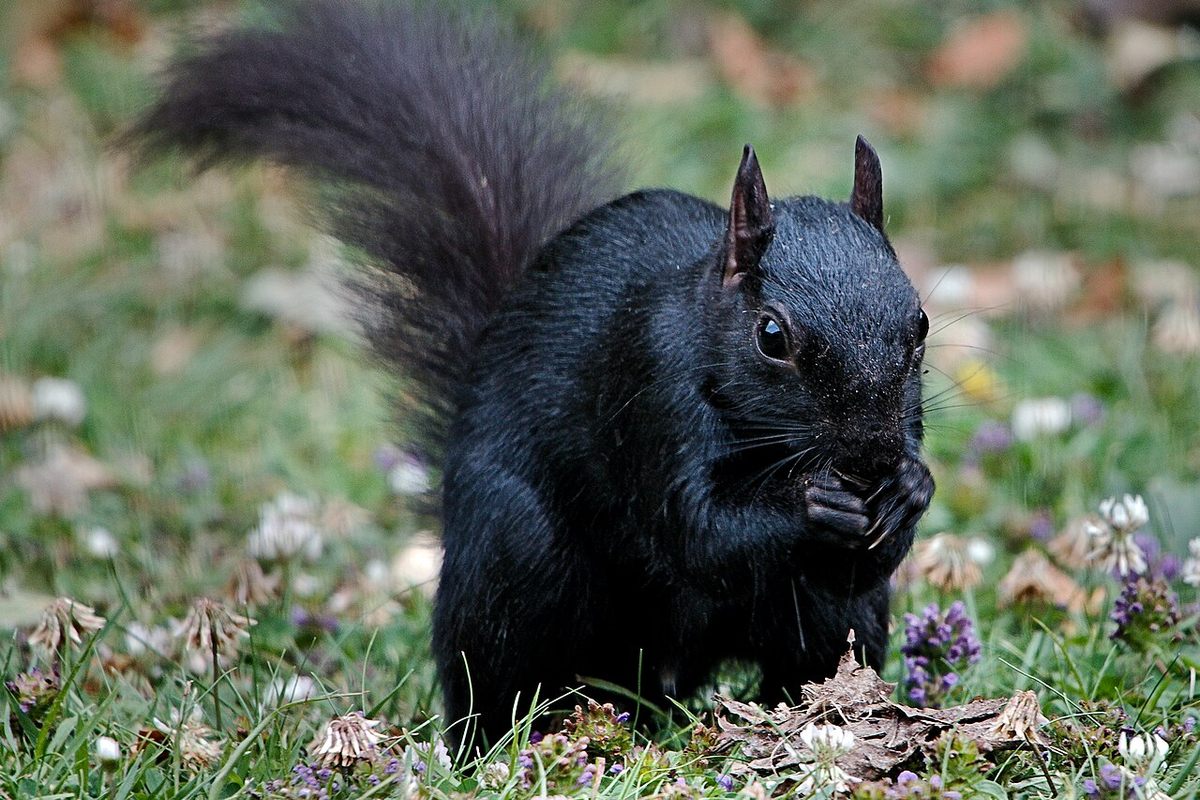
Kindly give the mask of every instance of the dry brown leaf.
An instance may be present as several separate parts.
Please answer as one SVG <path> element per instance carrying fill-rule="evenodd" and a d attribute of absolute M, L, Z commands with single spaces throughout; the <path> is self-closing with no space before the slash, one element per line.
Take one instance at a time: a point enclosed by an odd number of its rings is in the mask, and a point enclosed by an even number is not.
<path fill-rule="evenodd" d="M 36 89 L 46 89 L 54 86 L 60 82 L 62 77 L 62 60 L 58 49 L 51 40 L 43 36 L 31 36 L 18 44 L 12 56 L 12 73 L 14 81 L 20 85 Z"/>
<path fill-rule="evenodd" d="M 887 87 L 870 91 L 867 95 L 865 103 L 865 111 L 871 120 L 895 136 L 912 136 L 920 133 L 929 117 L 929 105 L 926 97 L 913 90 L 901 87 Z"/>
<path fill-rule="evenodd" d="M 1023 59 L 1026 49 L 1029 31 L 1026 23 L 1022 17 L 1012 12 L 998 12 L 978 17 L 955 29 L 930 58 L 927 67 L 927 77 L 934 85 L 980 89 L 989 89 L 999 84 Z"/>
<path fill-rule="evenodd" d="M 796 104 L 815 88 L 816 80 L 813 70 L 801 61 L 787 54 L 770 49 L 744 18 L 734 12 L 711 16 L 708 24 L 709 44 L 712 60 L 723 80 L 738 94 L 755 105 L 778 108 Z"/>
<path fill-rule="evenodd" d="M 975 743 L 982 755 L 1015 748 L 1036 738 L 1036 730 L 1042 719 L 1036 697 L 1027 691 L 1012 698 L 983 699 L 946 709 L 916 709 L 892 702 L 894 685 L 884 682 L 873 669 L 857 664 L 849 651 L 842 658 L 835 676 L 821 683 L 804 686 L 801 706 L 768 709 L 718 696 L 718 750 L 738 753 L 740 759 L 730 768 L 733 773 L 774 776 L 797 770 L 808 758 L 798 734 L 810 724 L 836 724 L 852 732 L 857 743 L 854 750 L 838 760 L 839 767 L 860 780 L 876 780 L 921 762 L 924 756 L 932 754 L 938 738 L 951 731 Z"/>

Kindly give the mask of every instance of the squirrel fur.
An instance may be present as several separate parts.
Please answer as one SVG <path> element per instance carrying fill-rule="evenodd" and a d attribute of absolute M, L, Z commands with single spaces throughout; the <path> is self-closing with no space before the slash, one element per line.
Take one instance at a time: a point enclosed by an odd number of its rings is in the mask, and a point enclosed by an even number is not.
<path fill-rule="evenodd" d="M 884 232 L 879 160 L 861 136 L 856 145 L 854 188 L 849 203 L 804 197 L 769 200 L 754 150 L 745 148 L 728 209 L 674 190 L 643 190 L 613 199 L 621 179 L 606 166 L 605 143 L 522 44 L 491 20 L 463 18 L 428 5 L 367 5 L 336 0 L 291 3 L 273 25 L 218 34 L 168 68 L 163 93 L 132 133 L 149 150 L 180 149 L 209 163 L 263 159 L 299 169 L 328 190 L 322 217 L 329 231 L 360 252 L 365 267 L 356 283 L 370 345 L 419 393 L 423 447 L 444 464 L 442 495 L 444 562 L 433 616 L 433 645 L 449 724 L 470 716 L 492 743 L 505 734 L 533 701 L 593 678 L 620 685 L 652 701 L 696 692 L 726 658 L 744 659 L 761 667 L 760 699 L 774 702 L 833 672 L 852 628 L 859 657 L 880 668 L 888 636 L 889 578 L 908 551 L 934 487 L 922 457 L 922 360 L 928 319 Z"/>

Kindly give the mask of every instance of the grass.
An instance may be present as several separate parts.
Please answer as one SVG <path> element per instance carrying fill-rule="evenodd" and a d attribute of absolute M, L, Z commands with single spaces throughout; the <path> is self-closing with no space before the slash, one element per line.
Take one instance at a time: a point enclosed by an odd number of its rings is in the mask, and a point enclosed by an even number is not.
<path fill-rule="evenodd" d="M 391 565 L 433 521 L 391 489 L 376 452 L 397 435 L 384 399 L 391 383 L 363 360 L 352 336 L 310 320 L 283 321 L 249 300 L 254 279 L 273 267 L 294 278 L 342 267 L 328 244 L 302 226 L 304 195 L 286 177 L 267 169 L 189 178 L 177 163 L 132 170 L 111 138 L 150 95 L 152 65 L 184 20 L 229 6 L 156 2 L 134 12 L 146 34 L 132 45 L 103 24 L 72 28 L 50 40 L 51 68 L 32 58 L 39 4 L 17 4 L 0 17 L 4 90 L 0 97 L 0 373 L 25 382 L 49 375 L 74 380 L 87 399 L 84 422 L 0 425 L 0 627 L 14 632 L 0 646 L 6 681 L 50 661 L 32 655 L 27 638 L 48 600 L 66 595 L 99 609 L 107 624 L 61 655 L 61 690 L 24 714 L 10 692 L 0 719 L 0 797 L 227 797 L 256 785 L 263 796 L 300 797 L 303 786 L 261 788 L 270 781 L 296 781 L 324 722 L 358 708 L 386 723 L 392 754 L 375 766 L 375 787 L 360 768 L 343 777 L 339 797 L 754 795 L 758 790 L 726 754 L 713 754 L 679 718 L 652 743 L 642 735 L 606 752 L 602 779 L 580 785 L 581 766 L 554 766 L 579 737 L 531 744 L 528 721 L 491 753 L 462 752 L 448 767 L 416 747 L 436 741 L 443 726 L 428 649 L 429 595 L 404 585 Z M 959 744 L 918 770 L 971 794 L 1037 797 L 1074 796 L 1109 763 L 1124 764 L 1115 732 L 1164 730 L 1171 744 L 1157 785 L 1177 799 L 1200 794 L 1197 738 L 1181 727 L 1197 717 L 1196 589 L 1175 580 L 1184 618 L 1170 630 L 1113 640 L 1110 616 L 1121 584 L 1093 569 L 1070 572 L 1097 600 L 1080 610 L 1002 605 L 998 581 L 1041 528 L 1060 530 L 1112 494 L 1142 493 L 1161 549 L 1183 558 L 1200 527 L 1200 370 L 1194 353 L 1163 352 L 1153 341 L 1164 308 L 1189 299 L 1152 289 L 1171 272 L 1161 262 L 1179 258 L 1194 282 L 1200 193 L 1159 196 L 1133 165 L 1194 116 L 1200 73 L 1192 63 L 1169 66 L 1136 92 L 1122 92 L 1107 80 L 1107 44 L 1075 23 L 1067 3 L 1013 6 L 1029 31 L 1024 58 L 991 88 L 938 85 L 924 71 L 933 50 L 977 10 L 970 4 L 819 2 L 802 6 L 748 1 L 731 5 L 780 51 L 799 54 L 818 86 L 794 104 L 764 108 L 709 66 L 696 69 L 686 103 L 600 101 L 623 134 L 633 184 L 669 185 L 721 200 L 743 141 L 754 141 L 773 191 L 848 195 L 852 135 L 864 130 L 880 150 L 887 174 L 889 230 L 928 296 L 935 329 L 928 394 L 948 391 L 930 416 L 928 452 L 940 488 L 921 530 L 979 536 L 996 551 L 979 586 L 947 592 L 919 578 L 896 594 L 897 640 L 883 677 L 903 681 L 902 614 L 962 598 L 979 629 L 983 657 L 963 673 L 952 700 L 1035 690 L 1050 721 L 1046 762 L 1020 751 L 976 765 Z M 183 619 L 196 597 L 219 594 L 242 558 L 261 506 L 285 489 L 318 499 L 326 532 L 321 556 L 289 565 L 283 593 L 253 607 L 256 622 L 215 683 L 207 654 L 188 655 L 170 635 L 149 649 L 140 640 Z M 638 4 L 512 0 L 503 5 L 556 58 L 583 51 L 600 64 L 694 63 L 704 17 L 689 4 L 659 0 Z M 979 455 L 971 439 L 984 421 L 1005 423 L 1023 399 L 1080 395 L 1100 400 L 1104 417 Z M 21 471 L 61 444 L 92 454 L 112 475 L 67 514 L 40 509 Z M 1082 280 L 1061 306 L 1043 309 L 1012 287 L 1010 261 L 1029 249 L 1073 253 Z M 224 714 L 214 757 L 194 761 L 178 726 L 190 718 L 214 726 L 219 698 Z M 968 264 L 977 288 L 989 273 L 1000 282 L 955 299 L 939 265 Z M 310 698 L 271 704 L 272 682 L 301 676 L 317 682 Z M 112 558 L 89 551 L 89 530 L 105 528 L 117 542 Z M 123 757 L 108 769 L 95 756 L 100 735 L 116 739 Z M 890 118 L 879 108 L 881 86 L 905 102 Z M 592 732 L 624 729 L 599 714 L 580 723 Z M 753 684 L 754 677 L 733 668 L 721 680 L 734 688 Z M 686 711 L 702 715 L 709 705 L 700 697 Z"/>

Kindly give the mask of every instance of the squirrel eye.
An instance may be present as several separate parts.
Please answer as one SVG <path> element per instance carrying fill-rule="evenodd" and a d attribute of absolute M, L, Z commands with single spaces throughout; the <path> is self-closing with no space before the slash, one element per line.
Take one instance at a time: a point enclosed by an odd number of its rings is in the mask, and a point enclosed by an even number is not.
<path fill-rule="evenodd" d="M 918 325 L 918 332 L 917 341 L 919 345 L 924 342 L 927 336 L 929 328 L 929 319 L 924 309 L 921 309 Z"/>
<path fill-rule="evenodd" d="M 790 357 L 786 335 L 778 321 L 772 317 L 763 315 L 759 321 L 756 334 L 756 343 L 759 353 L 768 360 L 779 362 L 788 362 Z"/>

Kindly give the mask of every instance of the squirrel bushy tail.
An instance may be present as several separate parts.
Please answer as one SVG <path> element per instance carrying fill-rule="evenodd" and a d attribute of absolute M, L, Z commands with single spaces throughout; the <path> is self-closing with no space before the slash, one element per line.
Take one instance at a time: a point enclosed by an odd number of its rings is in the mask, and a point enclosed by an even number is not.
<path fill-rule="evenodd" d="M 547 85 L 547 69 L 492 21 L 463 18 L 429 5 L 370 5 L 342 0 L 290 2 L 270 26 L 218 34 L 169 67 L 161 100 L 139 121 L 130 136 L 148 150 L 178 149 L 197 157 L 200 164 L 263 159 L 299 169 L 327 186 L 331 196 L 320 214 L 331 234 L 365 253 L 368 269 L 353 285 L 368 300 L 365 326 L 372 350 L 410 379 L 421 431 L 431 452 L 440 451 L 457 386 L 482 326 L 546 240 L 582 214 L 611 198 L 617 182 L 605 169 L 605 146 L 565 96 Z"/>

